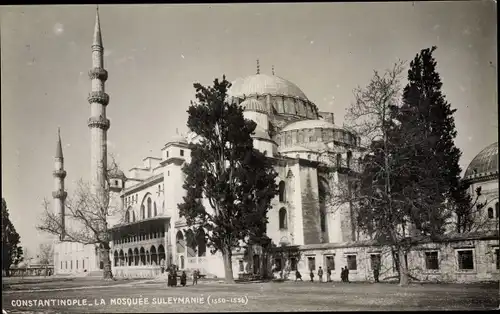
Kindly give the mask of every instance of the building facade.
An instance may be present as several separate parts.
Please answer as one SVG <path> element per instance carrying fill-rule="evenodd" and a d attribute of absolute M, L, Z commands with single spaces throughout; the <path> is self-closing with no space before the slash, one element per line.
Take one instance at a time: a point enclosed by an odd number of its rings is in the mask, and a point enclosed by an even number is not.
<path fill-rule="evenodd" d="M 277 247 L 294 248 L 301 253 L 291 258 L 267 258 L 261 248 L 255 247 L 233 252 L 233 272 L 236 278 L 247 274 L 261 274 L 277 269 L 280 276 L 292 276 L 296 268 L 305 274 L 320 267 L 332 269 L 334 279 L 341 266 L 348 266 L 354 280 L 367 280 L 371 277 L 370 262 L 377 258 L 382 264 L 387 279 L 395 274 L 393 258 L 384 247 L 379 247 L 356 229 L 354 215 L 348 204 L 334 207 L 329 196 L 341 189 L 355 189 L 353 178 L 360 172 L 360 162 L 364 151 L 359 137 L 335 124 L 334 113 L 320 111 L 298 86 L 274 74 L 261 74 L 258 65 L 256 74 L 235 80 L 228 92 L 228 102 L 239 104 L 244 110 L 244 117 L 258 124 L 253 137 L 255 147 L 271 160 L 278 174 L 279 195 L 272 201 L 272 207 L 268 214 L 267 234 Z M 224 267 L 220 253 L 212 254 L 206 243 L 204 230 L 187 225 L 177 208 L 184 195 L 182 166 L 190 161 L 189 143 L 197 142 L 196 134 L 186 134 L 169 139 L 156 156 L 145 156 L 142 166 L 131 168 L 127 174 L 117 170 L 109 174 L 109 183 L 113 192 L 119 195 L 122 211 L 110 219 L 112 249 L 110 255 L 114 276 L 146 277 L 159 275 L 162 267 L 174 264 L 185 270 L 198 269 L 204 274 L 224 277 Z M 103 92 L 107 73 L 104 69 L 103 48 L 99 19 L 97 15 L 92 48 L 93 67 L 90 73 L 93 88 L 89 98 L 92 114 L 88 124 L 91 129 L 92 181 L 100 185 L 105 176 L 106 132 L 110 125 L 104 112 L 110 98 Z M 439 246 L 439 259 L 443 256 L 449 265 L 455 265 L 451 256 L 457 252 L 450 243 L 466 243 L 477 246 L 474 257 L 480 260 L 485 252 L 494 248 L 495 236 L 491 234 L 444 238 L 442 244 L 422 241 L 415 252 L 409 254 L 410 263 L 425 256 L 414 264 L 425 268 L 426 256 L 436 257 L 434 253 Z M 59 243 L 56 252 L 55 273 L 93 272 L 103 268 L 99 261 L 99 248 L 70 243 Z M 496 180 L 496 218 L 498 223 L 498 162 L 496 158 L 496 170 L 488 169 L 488 177 Z M 481 270 L 482 275 L 473 278 L 495 277 L 489 266 Z M 59 196 L 55 209 L 64 217 L 64 204 Z M 65 264 L 82 259 L 82 264 L 69 268 Z M 423 280 L 437 277 L 434 267 Z M 58 176 L 58 192 L 65 177 Z M 460 280 L 458 275 L 449 280 Z"/>

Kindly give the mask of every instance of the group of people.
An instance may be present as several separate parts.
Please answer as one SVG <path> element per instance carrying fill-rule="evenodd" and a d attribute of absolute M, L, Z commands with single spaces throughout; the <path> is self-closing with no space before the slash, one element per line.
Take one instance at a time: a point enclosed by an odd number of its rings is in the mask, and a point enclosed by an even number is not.
<path fill-rule="evenodd" d="M 341 272 L 341 281 L 344 282 L 349 282 L 349 270 L 346 265 L 346 267 L 342 267 Z M 323 280 L 324 270 L 320 266 L 317 272 L 317 273 L 317 274 L 319 278 L 319 282 L 323 282 Z M 328 267 L 326 273 L 326 282 L 330 282 L 332 281 L 331 276 L 331 269 L 332 268 Z M 297 280 L 303 281 L 301 273 L 297 270 L 296 269 L 295 276 L 296 277 L 295 281 L 299 281 Z M 315 275 L 312 269 L 311 268 L 310 275 L 310 282 L 314 282 L 314 279 Z M 378 277 L 376 280 L 378 281 Z"/>
<path fill-rule="evenodd" d="M 319 267 L 317 273 L 320 282 L 324 282 L 323 281 L 324 270 L 321 268 L 323 267 Z M 326 282 L 330 282 L 332 281 L 331 276 L 331 269 L 332 268 L 328 267 L 326 273 Z M 303 282 L 301 272 L 300 274 L 299 270 L 296 270 L 295 275 L 296 279 L 294 280 L 297 281 L 299 280 Z M 310 275 L 310 281 L 313 282 L 314 282 L 314 278 L 315 276 L 313 271 L 311 268 Z"/>
<path fill-rule="evenodd" d="M 176 265 L 170 265 L 167 269 L 168 274 L 168 278 L 167 283 L 169 287 L 176 287 L 177 285 L 178 270 Z M 187 275 L 185 271 L 182 271 L 180 278 L 180 285 L 182 286 L 186 286 L 187 284 Z M 194 270 L 192 275 L 193 281 L 193 285 L 197 284 L 200 273 L 198 269 Z"/>

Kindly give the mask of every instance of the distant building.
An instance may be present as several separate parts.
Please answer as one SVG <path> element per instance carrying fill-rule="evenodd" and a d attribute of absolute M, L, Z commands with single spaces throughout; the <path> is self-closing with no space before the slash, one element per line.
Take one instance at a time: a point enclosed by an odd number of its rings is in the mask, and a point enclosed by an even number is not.
<path fill-rule="evenodd" d="M 333 208 L 327 196 L 339 188 L 357 189 L 351 179 L 360 171 L 360 161 L 364 150 L 357 135 L 334 124 L 334 113 L 320 111 L 301 89 L 291 82 L 275 75 L 261 74 L 258 66 L 257 73 L 234 81 L 228 93 L 228 101 L 237 103 L 244 108 L 244 117 L 256 122 L 257 128 L 253 137 L 255 147 L 271 159 L 278 174 L 279 195 L 272 201 L 272 208 L 268 214 L 267 234 L 277 246 L 299 249 L 301 257 L 263 261 L 262 251 L 255 247 L 245 253 L 236 250 L 233 255 L 234 276 L 245 274 L 261 274 L 273 268 L 306 271 L 320 267 L 333 269 L 332 278 L 336 278 L 340 268 L 347 265 L 351 270 L 351 280 L 365 280 L 371 276 L 369 263 L 378 258 L 382 265 L 381 280 L 394 275 L 394 260 L 385 247 L 380 247 L 356 229 L 349 204 Z M 110 217 L 112 244 L 112 269 L 115 276 L 157 276 L 160 272 L 160 265 L 176 264 L 182 269 L 200 269 L 202 273 L 224 277 L 224 267 L 220 253 L 212 254 L 205 241 L 205 230 L 187 226 L 185 219 L 180 217 L 177 206 L 184 196 L 182 166 L 190 161 L 189 143 L 197 141 L 196 134 L 178 135 L 168 141 L 161 150 L 161 155 L 144 157 L 142 166 L 131 168 L 127 175 L 118 170 L 111 174 L 109 180 L 113 191 L 119 194 L 123 210 L 119 216 Z M 104 57 L 99 20 L 97 15 L 93 47 L 93 68 L 90 72 L 92 91 L 89 97 L 92 115 L 89 121 L 92 136 L 91 145 L 92 180 L 98 185 L 105 177 L 106 133 L 110 125 L 104 113 L 110 99 L 104 91 L 104 83 L 108 76 L 103 62 Z M 99 258 L 99 250 L 94 246 L 60 242 L 55 251 L 55 273 L 95 272 L 103 268 Z M 54 194 L 55 210 L 64 216 L 64 179 L 63 158 L 58 146 L 55 174 L 57 190 Z M 473 235 L 472 240 L 489 249 L 491 235 Z M 490 167 L 488 171 L 498 173 L 498 162 L 496 158 L 496 170 Z M 446 258 L 453 264 L 453 250 Z M 434 251 L 441 244 L 431 243 Z M 498 185 L 495 196 L 498 201 Z M 437 257 L 433 252 L 430 256 Z"/>

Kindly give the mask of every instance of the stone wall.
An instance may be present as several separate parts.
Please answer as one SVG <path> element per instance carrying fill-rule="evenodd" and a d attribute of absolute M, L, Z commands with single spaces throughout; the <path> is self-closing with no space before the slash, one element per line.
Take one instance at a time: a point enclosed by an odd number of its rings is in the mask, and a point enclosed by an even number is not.
<path fill-rule="evenodd" d="M 301 190 L 302 200 L 302 210 L 303 226 L 304 244 L 320 243 L 321 238 L 321 234 L 319 212 L 318 184 L 317 169 L 312 167 L 301 166 L 300 171 Z"/>
<path fill-rule="evenodd" d="M 412 280 L 426 282 L 463 282 L 496 281 L 500 280 L 500 271 L 498 267 L 498 251 L 499 247 L 498 236 L 470 237 L 453 238 L 437 243 L 422 243 L 414 246 L 407 256 L 408 268 Z M 366 242 L 349 242 L 336 244 L 330 243 L 298 246 L 301 252 L 298 264 L 298 269 L 304 280 L 309 280 L 310 269 L 312 265 L 316 282 L 318 279 L 317 272 L 320 266 L 326 271 L 322 281 L 326 281 L 327 256 L 332 256 L 334 263 L 334 267 L 332 271 L 332 281 L 340 281 L 340 270 L 348 265 L 348 259 L 355 260 L 355 267 L 351 264 L 349 275 L 349 281 L 373 281 L 372 256 L 379 255 L 381 259 L 380 280 L 385 281 L 398 280 L 397 268 L 390 248 L 386 246 L 367 245 Z M 462 269 L 459 259 L 460 253 L 465 251 L 472 255 L 471 269 Z M 295 271 L 291 271 L 284 277 L 295 280 Z M 430 260 L 433 255 L 437 257 L 437 261 L 433 266 Z M 286 265 L 290 261 L 282 261 L 282 265 Z M 428 269 L 434 266 L 438 269 Z M 237 257 L 234 263 L 238 263 Z"/>

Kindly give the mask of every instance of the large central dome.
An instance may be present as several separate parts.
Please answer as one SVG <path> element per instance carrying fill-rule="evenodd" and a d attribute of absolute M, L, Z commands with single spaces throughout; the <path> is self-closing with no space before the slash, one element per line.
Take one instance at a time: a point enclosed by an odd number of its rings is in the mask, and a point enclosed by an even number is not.
<path fill-rule="evenodd" d="M 498 141 L 485 148 L 472 160 L 467 169 L 464 176 L 466 180 L 467 179 L 480 176 L 478 177 L 486 176 L 498 173 Z"/>
<path fill-rule="evenodd" d="M 240 98 L 244 98 L 253 95 L 265 95 L 269 94 L 273 96 L 281 96 L 296 97 L 304 100 L 308 100 L 305 94 L 293 83 L 287 80 L 277 76 L 262 74 L 258 74 L 235 80 L 228 92 L 229 96 Z"/>

